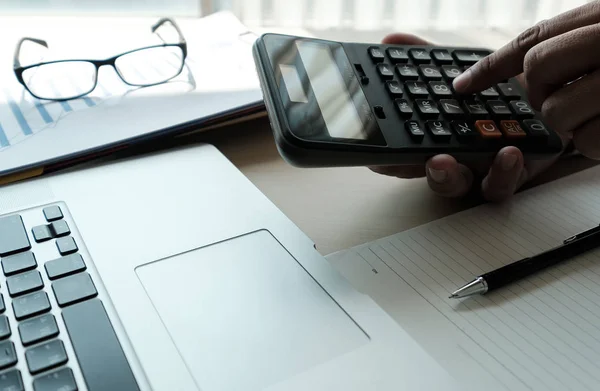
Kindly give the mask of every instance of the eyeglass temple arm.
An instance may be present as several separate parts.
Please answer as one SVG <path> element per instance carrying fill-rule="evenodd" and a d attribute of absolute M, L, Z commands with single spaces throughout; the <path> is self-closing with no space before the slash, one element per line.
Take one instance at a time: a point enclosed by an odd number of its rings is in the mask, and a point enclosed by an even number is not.
<path fill-rule="evenodd" d="M 13 65 L 15 69 L 21 67 L 21 65 L 19 59 L 21 48 L 23 43 L 27 41 L 30 41 L 38 44 L 47 48 L 48 48 L 48 45 L 46 41 L 39 39 L 28 37 L 23 37 L 25 38 L 21 38 L 17 44 L 14 55 L 13 64 L 15 65 Z"/>
<path fill-rule="evenodd" d="M 179 36 L 180 43 L 186 43 L 186 41 L 179 27 L 176 23 L 175 21 L 170 18 L 161 18 L 159 21 L 152 26 L 152 33 L 154 33 L 163 25 L 167 23 L 169 23 L 174 27 L 177 32 Z M 160 38 L 160 33 L 159 36 Z"/>

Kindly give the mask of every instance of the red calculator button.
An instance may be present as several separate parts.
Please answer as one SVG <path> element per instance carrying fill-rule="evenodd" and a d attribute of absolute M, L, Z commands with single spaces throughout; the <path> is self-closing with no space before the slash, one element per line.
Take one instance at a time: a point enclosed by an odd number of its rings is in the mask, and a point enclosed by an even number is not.
<path fill-rule="evenodd" d="M 501 129 L 504 135 L 509 138 L 520 138 L 528 136 L 520 125 L 518 121 L 510 120 L 504 120 L 500 122 Z"/>
<path fill-rule="evenodd" d="M 502 137 L 502 134 L 493 120 L 480 120 L 475 122 L 475 126 L 477 130 L 483 138 L 495 138 Z"/>

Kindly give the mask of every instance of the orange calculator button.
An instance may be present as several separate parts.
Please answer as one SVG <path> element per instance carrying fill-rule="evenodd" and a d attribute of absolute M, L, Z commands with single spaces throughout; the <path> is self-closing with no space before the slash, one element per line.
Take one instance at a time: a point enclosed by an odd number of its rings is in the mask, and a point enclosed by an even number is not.
<path fill-rule="evenodd" d="M 504 120 L 500 122 L 501 129 L 504 135 L 509 138 L 520 138 L 528 136 L 520 125 L 518 121 L 512 120 Z"/>
<path fill-rule="evenodd" d="M 495 138 L 502 137 L 502 134 L 493 120 L 480 120 L 475 122 L 475 126 L 477 130 L 483 138 Z"/>

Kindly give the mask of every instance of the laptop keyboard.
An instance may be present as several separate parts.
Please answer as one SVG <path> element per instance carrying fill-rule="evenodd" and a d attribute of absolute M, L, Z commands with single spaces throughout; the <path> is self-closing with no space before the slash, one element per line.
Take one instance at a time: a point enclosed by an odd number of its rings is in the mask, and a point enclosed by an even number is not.
<path fill-rule="evenodd" d="M 73 234 L 74 225 L 66 212 L 66 206 L 53 205 L 46 207 L 0 217 L 0 262 L 2 270 L 0 277 L 0 391 L 43 391 L 108 390 L 115 391 L 139 389 L 128 362 L 99 294 L 86 253 L 80 252 L 79 245 Z"/>

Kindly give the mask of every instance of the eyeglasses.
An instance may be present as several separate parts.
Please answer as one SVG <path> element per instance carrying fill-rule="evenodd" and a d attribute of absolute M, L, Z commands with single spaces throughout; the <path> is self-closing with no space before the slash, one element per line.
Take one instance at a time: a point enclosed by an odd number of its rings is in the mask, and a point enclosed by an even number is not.
<path fill-rule="evenodd" d="M 123 82 L 131 86 L 146 87 L 164 83 L 178 76 L 183 70 L 187 53 L 187 44 L 180 29 L 174 21 L 169 18 L 163 18 L 151 27 L 152 33 L 156 33 L 164 43 L 132 50 L 103 60 L 77 59 L 71 59 L 42 62 L 22 67 L 19 60 L 22 44 L 29 41 L 48 48 L 48 44 L 44 40 L 27 37 L 22 38 L 17 44 L 14 56 L 14 71 L 17 79 L 31 95 L 39 99 L 60 101 L 79 98 L 92 92 L 97 86 L 99 68 L 106 65 L 113 67 L 117 74 Z M 167 43 L 157 30 L 168 22 L 175 28 L 179 38 L 179 43 Z"/>

